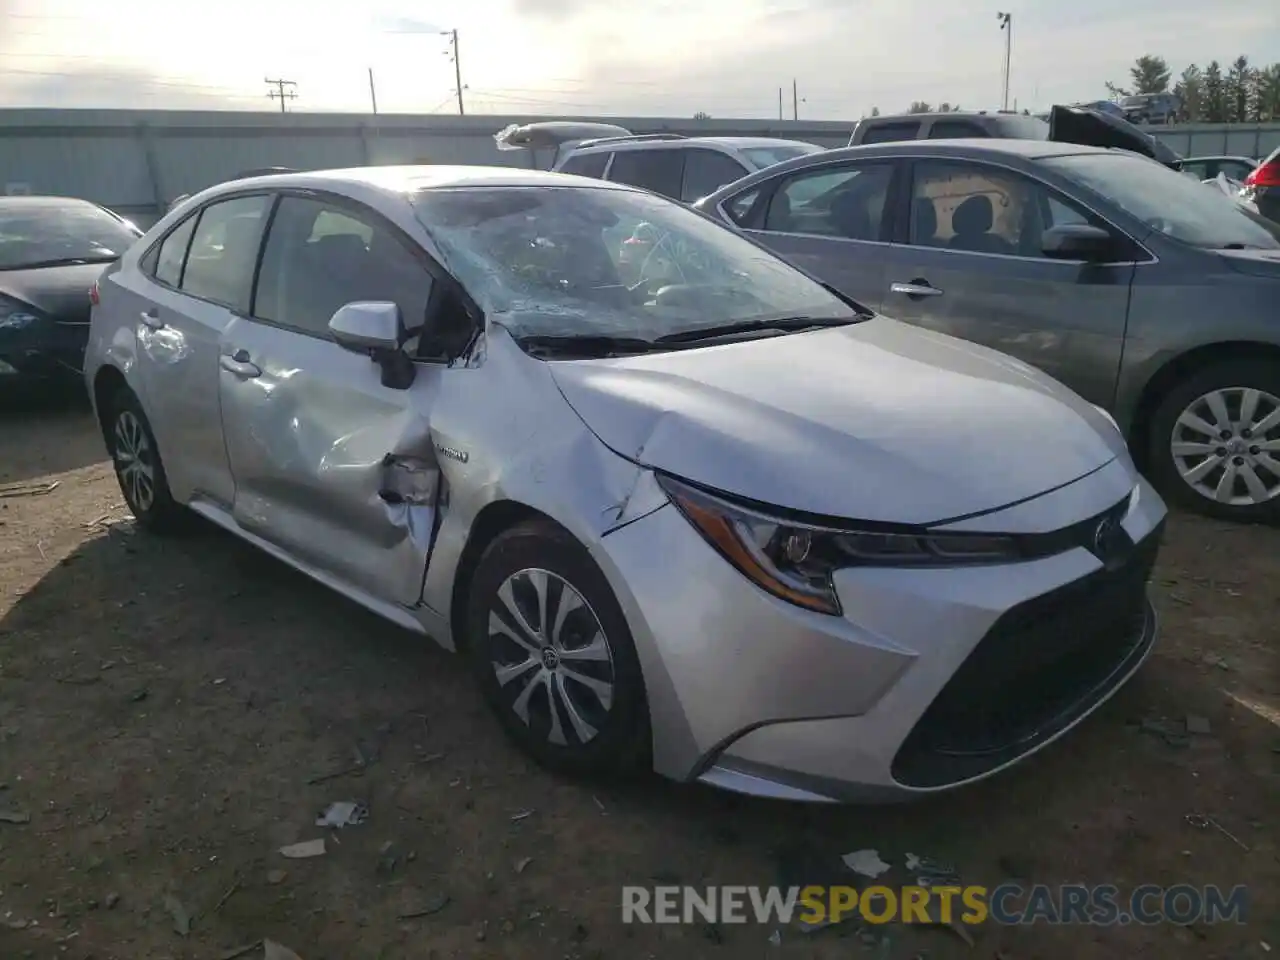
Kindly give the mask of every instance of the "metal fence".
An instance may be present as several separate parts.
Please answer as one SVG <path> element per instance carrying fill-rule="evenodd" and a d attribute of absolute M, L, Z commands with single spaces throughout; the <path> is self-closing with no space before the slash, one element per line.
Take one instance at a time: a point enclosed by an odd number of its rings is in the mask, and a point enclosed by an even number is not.
<path fill-rule="evenodd" d="M 98 202 L 148 227 L 175 197 L 196 191 L 246 170 L 274 166 L 309 169 L 419 162 L 548 166 L 551 156 L 497 150 L 492 135 L 506 125 L 538 118 L 507 116 L 397 116 L 220 112 L 0 110 L 0 190 L 6 194 L 30 193 L 79 196 Z M 667 118 L 603 118 L 638 133 L 672 132 L 686 135 L 769 136 L 803 140 L 830 147 L 845 145 L 854 121 L 690 120 Z M 1280 122 L 1255 126 L 1196 125 L 1149 128 L 1152 133 L 1183 155 L 1208 154 L 1263 156 L 1280 145 Z"/>

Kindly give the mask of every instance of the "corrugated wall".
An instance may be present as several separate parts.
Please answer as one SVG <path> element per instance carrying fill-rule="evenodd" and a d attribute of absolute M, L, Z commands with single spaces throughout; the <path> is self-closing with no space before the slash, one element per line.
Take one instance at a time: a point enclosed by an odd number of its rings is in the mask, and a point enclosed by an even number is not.
<path fill-rule="evenodd" d="M 495 149 L 493 133 L 510 123 L 522 123 L 541 118 L 506 116 L 424 116 L 215 112 L 0 110 L 0 192 L 82 196 L 116 210 L 145 226 L 176 196 L 196 191 L 245 170 L 273 166 L 307 169 L 418 162 L 547 166 L 551 157 Z M 854 121 L 692 120 L 652 118 L 578 118 L 615 123 L 638 133 L 671 132 L 680 134 L 774 136 L 804 140 L 831 147 L 845 144 Z M 1280 145 L 1280 123 L 1258 126 L 1193 126 L 1150 129 L 1183 155 L 1224 153 L 1263 156 Z"/>

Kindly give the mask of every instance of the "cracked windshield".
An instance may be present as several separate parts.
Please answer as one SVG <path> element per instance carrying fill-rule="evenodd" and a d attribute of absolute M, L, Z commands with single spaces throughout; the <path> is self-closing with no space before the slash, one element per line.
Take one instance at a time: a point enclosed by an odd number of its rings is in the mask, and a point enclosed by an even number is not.
<path fill-rule="evenodd" d="M 449 265 L 486 312 L 517 336 L 600 336 L 651 339 L 706 327 L 804 317 L 820 322 L 851 316 L 851 308 L 815 282 L 741 238 L 696 214 L 650 195 L 625 190 L 503 187 L 422 192 L 414 201 L 419 217 L 440 245 Z"/>

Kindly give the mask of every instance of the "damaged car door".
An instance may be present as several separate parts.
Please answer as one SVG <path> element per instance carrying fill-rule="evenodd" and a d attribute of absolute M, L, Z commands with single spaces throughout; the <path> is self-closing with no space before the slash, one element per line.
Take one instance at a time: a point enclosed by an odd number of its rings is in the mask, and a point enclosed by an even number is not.
<path fill-rule="evenodd" d="M 417 245 L 374 212 L 350 200 L 321 194 L 287 193 L 280 197 L 265 238 L 250 317 L 237 319 L 224 333 L 220 359 L 222 415 L 235 491 L 233 514 L 239 525 L 302 563 L 390 605 L 411 606 L 418 603 L 435 526 L 439 470 L 429 439 L 429 416 L 443 367 L 413 364 L 399 350 L 400 372 L 336 341 L 329 324 L 341 307 L 357 304 L 356 316 L 377 317 L 394 303 L 411 334 L 423 324 L 434 280 Z"/>

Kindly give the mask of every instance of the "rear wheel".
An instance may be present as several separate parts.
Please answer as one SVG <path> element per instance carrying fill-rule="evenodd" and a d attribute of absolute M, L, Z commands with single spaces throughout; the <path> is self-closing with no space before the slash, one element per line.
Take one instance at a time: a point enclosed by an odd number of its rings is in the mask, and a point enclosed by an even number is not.
<path fill-rule="evenodd" d="M 1225 519 L 1248 522 L 1280 520 L 1280 365 L 1268 360 L 1232 360 L 1206 367 L 1180 382 L 1163 397 L 1153 416 L 1149 452 L 1154 480 L 1169 499 L 1193 511 Z"/>
<path fill-rule="evenodd" d="M 160 453 L 148 420 L 135 395 L 125 387 L 114 395 L 104 415 L 105 435 L 121 491 L 131 511 L 142 526 L 157 533 L 172 533 L 185 528 L 188 517 L 186 510 L 172 498 Z"/>
<path fill-rule="evenodd" d="M 628 774 L 646 766 L 650 734 L 643 678 L 629 627 L 608 582 L 584 548 L 567 533 L 548 523 L 523 524 L 500 535 L 486 550 L 473 577 L 467 611 L 467 655 L 486 698 L 508 736 L 544 767 L 575 775 Z"/>

